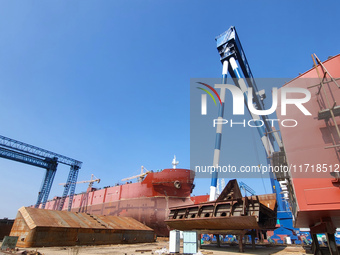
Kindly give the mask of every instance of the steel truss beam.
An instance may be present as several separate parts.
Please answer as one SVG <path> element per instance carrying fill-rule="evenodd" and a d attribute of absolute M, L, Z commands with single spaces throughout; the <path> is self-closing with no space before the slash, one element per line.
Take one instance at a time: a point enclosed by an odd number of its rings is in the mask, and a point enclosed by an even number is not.
<path fill-rule="evenodd" d="M 23 163 L 46 169 L 46 173 L 41 186 L 35 206 L 37 209 L 41 204 L 41 208 L 45 208 L 45 207 L 53 182 L 57 168 L 58 163 L 60 163 L 71 166 L 67 182 L 68 183 L 64 189 L 61 206 L 59 207 L 60 211 L 70 190 L 70 198 L 68 208 L 69 212 L 71 209 L 72 203 L 76 185 L 79 169 L 81 168 L 82 162 L 47 150 L 0 135 L 0 157 Z"/>
<path fill-rule="evenodd" d="M 76 166 L 81 167 L 82 163 L 82 162 L 50 151 L 41 148 L 25 143 L 0 135 L 0 146 L 8 148 L 29 154 L 35 156 L 45 158 L 54 158 L 54 157 L 58 158 L 58 162 L 61 163 L 71 166 L 75 165 Z"/>

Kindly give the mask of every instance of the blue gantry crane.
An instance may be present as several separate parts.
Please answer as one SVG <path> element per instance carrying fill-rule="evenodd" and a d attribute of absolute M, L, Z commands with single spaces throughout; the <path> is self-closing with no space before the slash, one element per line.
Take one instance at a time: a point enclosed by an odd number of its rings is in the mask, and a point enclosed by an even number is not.
<path fill-rule="evenodd" d="M 243 190 L 245 195 L 246 196 L 247 196 L 247 192 L 252 196 L 256 195 L 256 192 L 250 187 L 248 185 L 241 181 L 238 182 L 240 190 Z"/>
<path fill-rule="evenodd" d="M 39 207 L 44 208 L 49 195 L 57 168 L 58 163 L 64 164 L 70 166 L 70 170 L 58 210 L 62 210 L 66 197 L 70 191 L 68 209 L 69 212 L 71 209 L 72 203 L 76 185 L 79 170 L 82 166 L 82 162 L 56 153 L 22 142 L 0 135 L 0 157 L 23 163 L 46 169 L 46 173 L 41 186 L 35 206 L 37 208 Z"/>
<path fill-rule="evenodd" d="M 236 31 L 235 27 L 231 26 L 227 31 L 216 37 L 217 49 L 223 66 L 222 71 L 222 83 L 227 84 L 227 74 L 229 73 L 235 84 L 243 93 L 246 105 L 248 101 L 248 96 L 253 98 L 253 104 L 256 110 L 264 110 L 264 101 L 265 95 L 263 91 L 259 91 L 256 84 L 246 57 Z M 264 124 L 256 126 L 266 153 L 268 163 L 273 164 L 274 158 L 284 158 L 284 150 L 282 142 L 278 134 L 271 126 L 267 115 L 257 115 L 250 111 L 249 112 L 255 123 L 259 122 Z M 288 180 L 281 176 L 270 172 L 271 185 L 274 193 L 276 193 L 278 208 L 278 221 L 282 227 L 281 229 L 292 229 L 292 213 L 290 212 L 288 203 L 284 196 L 284 192 L 280 187 Z M 214 161 L 213 166 L 218 165 L 222 134 L 222 124 L 217 125 L 216 134 L 216 144 L 214 156 Z M 214 199 L 218 175 L 217 171 L 213 173 L 210 190 L 210 200 Z M 219 106 L 220 108 L 218 117 L 223 119 L 224 97 L 223 99 L 223 103 Z M 248 95 L 248 88 L 252 88 L 253 95 Z M 284 234 L 290 235 L 290 231 Z M 283 165 L 285 162 L 281 162 Z"/>

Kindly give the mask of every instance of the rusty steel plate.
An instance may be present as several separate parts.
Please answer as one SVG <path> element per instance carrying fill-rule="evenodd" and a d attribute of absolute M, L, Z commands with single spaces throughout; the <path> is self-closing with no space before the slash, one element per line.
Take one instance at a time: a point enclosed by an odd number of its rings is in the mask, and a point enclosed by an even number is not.
<path fill-rule="evenodd" d="M 236 216 L 234 217 L 230 217 L 200 218 L 190 219 L 168 220 L 165 221 L 170 228 L 180 230 L 232 230 L 255 229 L 260 229 L 255 216 Z"/>
<path fill-rule="evenodd" d="M 32 208 L 28 207 L 22 207 L 19 210 L 11 231 L 10 236 L 19 236 L 17 247 L 38 247 L 84 245 L 114 244 L 125 243 L 130 243 L 153 242 L 155 239 L 154 231 L 150 228 L 134 219 L 129 217 L 107 216 L 98 216 L 82 213 L 76 213 L 61 211 L 56 211 Z"/>

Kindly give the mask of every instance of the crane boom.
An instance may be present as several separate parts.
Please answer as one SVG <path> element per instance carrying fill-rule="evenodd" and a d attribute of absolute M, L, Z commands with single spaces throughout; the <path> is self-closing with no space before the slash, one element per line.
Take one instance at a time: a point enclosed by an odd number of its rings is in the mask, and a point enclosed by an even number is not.
<path fill-rule="evenodd" d="M 83 181 L 79 181 L 75 183 L 77 184 L 86 183 L 90 183 L 91 187 L 94 182 L 100 183 L 100 180 L 102 179 L 96 178 L 92 173 L 91 175 L 91 179 L 89 180 Z M 59 183 L 59 185 L 66 186 L 66 184 L 71 184 L 69 183 Z"/>
<path fill-rule="evenodd" d="M 144 174 L 144 168 L 146 167 L 142 166 L 141 167 L 141 174 L 130 177 L 125 178 L 120 181 L 125 181 L 134 179 L 138 178 L 139 181 L 143 180 L 143 177 L 148 174 L 150 173 L 150 171 L 146 171 Z"/>
<path fill-rule="evenodd" d="M 249 65 L 238 36 L 235 27 L 231 26 L 227 31 L 216 37 L 217 49 L 220 55 L 220 59 L 223 65 L 225 61 L 229 62 L 229 72 L 231 76 L 236 82 L 237 86 L 241 89 L 245 96 L 245 101 L 247 101 L 247 97 L 251 97 L 247 95 L 247 89 L 248 87 L 252 88 L 253 95 L 252 96 L 255 106 L 256 110 L 264 110 L 264 104 L 265 94 L 263 90 L 259 91 Z M 259 116 L 254 114 L 251 111 L 250 113 L 254 119 L 261 119 L 266 127 L 260 127 L 259 131 L 267 137 L 264 146 L 267 147 L 268 142 L 270 143 L 271 151 L 267 151 L 268 157 L 274 150 L 274 142 L 275 140 L 280 148 L 283 146 L 280 138 L 274 134 L 267 115 L 263 115 Z M 237 61 L 241 68 L 241 69 L 237 66 Z"/>
<path fill-rule="evenodd" d="M 216 37 L 217 49 L 218 50 L 223 67 L 223 79 L 225 80 L 226 73 L 225 66 L 228 66 L 228 71 L 235 83 L 241 90 L 246 102 L 248 98 L 247 89 L 252 88 L 253 93 L 252 97 L 256 108 L 259 110 L 264 110 L 264 104 L 263 100 L 265 96 L 264 92 L 258 90 L 257 86 L 241 44 L 234 26 L 231 26 L 228 30 Z M 263 115 L 259 116 L 249 111 L 251 116 L 255 120 L 261 120 L 265 124 L 257 127 L 261 140 L 266 152 L 268 159 L 272 157 L 275 150 L 275 141 L 281 152 L 283 149 L 282 141 L 278 135 L 274 135 L 274 132 L 269 124 L 268 117 L 267 115 Z M 286 201 L 284 201 L 281 192 L 280 184 L 276 177 L 270 172 L 270 176 L 273 192 L 277 194 L 278 210 L 287 211 Z"/>
<path fill-rule="evenodd" d="M 245 196 L 247 196 L 247 192 L 249 192 L 252 196 L 256 194 L 256 192 L 246 184 L 244 182 L 240 181 L 239 184 L 239 188 L 244 190 L 245 194 Z"/>

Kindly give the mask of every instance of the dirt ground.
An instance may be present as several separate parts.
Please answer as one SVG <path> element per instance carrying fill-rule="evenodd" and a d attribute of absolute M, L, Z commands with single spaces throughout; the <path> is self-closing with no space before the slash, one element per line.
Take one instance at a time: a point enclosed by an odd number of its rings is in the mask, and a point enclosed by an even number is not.
<path fill-rule="evenodd" d="M 27 249 L 20 248 L 15 254 L 22 254 L 23 251 L 30 251 L 30 254 L 58 255 L 95 255 L 99 254 L 106 255 L 147 255 L 170 254 L 166 252 L 169 247 L 168 240 L 160 239 L 153 243 L 133 244 L 105 245 L 97 246 L 87 246 L 65 247 L 54 247 L 32 248 L 25 248 Z M 257 245 L 255 250 L 251 249 L 251 245 L 245 245 L 245 253 L 238 253 L 238 246 L 230 246 L 225 244 L 218 248 L 216 244 L 210 244 L 208 245 L 202 245 L 201 249 L 199 249 L 200 255 L 225 255 L 229 254 L 231 255 L 242 254 L 246 255 L 251 254 L 263 254 L 267 255 L 272 254 L 282 255 L 286 254 L 293 255 L 300 255 L 310 253 L 309 249 L 305 250 L 302 246 L 271 246 Z M 8 254 L 0 251 L 0 255 Z M 181 244 L 181 252 L 184 250 Z M 40 252 L 36 254 L 34 251 Z"/>

